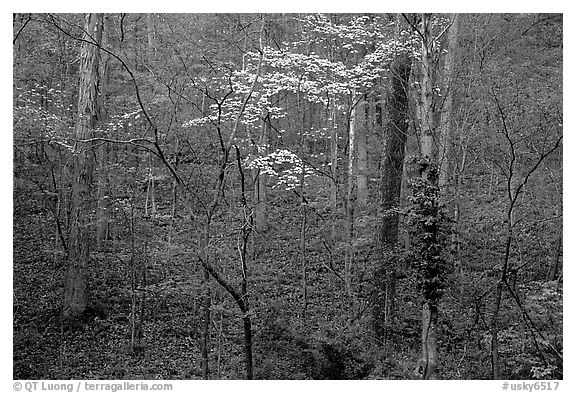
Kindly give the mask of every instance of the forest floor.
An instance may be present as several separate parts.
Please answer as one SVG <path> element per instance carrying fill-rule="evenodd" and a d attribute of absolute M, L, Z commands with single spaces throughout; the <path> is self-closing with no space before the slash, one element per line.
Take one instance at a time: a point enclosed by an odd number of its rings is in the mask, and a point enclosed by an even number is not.
<path fill-rule="evenodd" d="M 14 304 L 13 317 L 14 339 L 14 379 L 200 379 L 201 272 L 194 256 L 194 247 L 171 245 L 171 251 L 150 252 L 142 339 L 135 348 L 131 344 L 132 277 L 127 255 L 128 242 L 92 253 L 90 271 L 91 307 L 82 324 L 74 329 L 67 329 L 61 324 L 60 315 L 67 264 L 62 251 L 55 251 L 54 220 L 43 212 L 19 209 L 14 215 Z M 288 209 L 271 207 L 270 214 L 271 229 L 266 234 L 257 234 L 251 248 L 254 258 L 250 262 L 249 292 L 254 332 L 255 378 L 267 379 L 407 378 L 409 370 L 381 376 L 377 352 L 366 337 L 370 327 L 370 301 L 367 291 L 353 298 L 346 296 L 340 277 L 328 269 L 328 254 L 321 228 L 313 219 L 309 221 L 306 250 L 307 304 L 303 308 L 302 267 L 299 243 L 300 218 L 298 214 L 287 214 Z M 211 377 L 219 379 L 243 378 L 243 334 L 239 310 L 226 292 L 214 282 L 212 286 L 212 312 L 210 350 Z M 335 270 L 341 270 L 341 262 L 334 261 Z M 415 351 L 405 356 L 415 362 Z"/>
<path fill-rule="evenodd" d="M 91 254 L 89 273 L 91 305 L 81 324 L 71 329 L 62 324 L 60 314 L 67 268 L 65 256 L 56 244 L 53 218 L 45 210 L 32 207 L 43 205 L 39 199 L 15 206 L 14 221 L 13 378 L 18 379 L 201 379 L 200 345 L 202 318 L 203 272 L 197 258 L 197 239 L 202 220 L 181 219 L 175 226 L 169 243 L 166 236 L 170 231 L 162 220 L 141 221 L 137 245 L 133 250 L 127 237 L 113 241 Z M 355 284 L 351 296 L 346 292 L 342 280 L 345 249 L 344 222 L 337 222 L 335 234 L 331 232 L 326 216 L 309 209 L 306 230 L 306 303 L 303 296 L 304 282 L 301 246 L 301 217 L 297 200 L 281 200 L 269 206 L 270 229 L 264 233 L 253 233 L 250 245 L 248 288 L 253 331 L 254 377 L 258 379 L 414 379 L 420 344 L 420 297 L 409 268 L 405 277 L 398 280 L 395 322 L 388 345 L 383 347 L 374 336 L 372 313 L 375 273 L 380 262 L 368 242 L 358 242 L 353 275 Z M 463 293 L 461 283 L 451 282 L 442 300 L 439 324 L 439 344 L 442 350 L 441 369 L 446 379 L 481 379 L 489 377 L 490 363 L 487 304 L 480 301 L 487 292 L 482 280 L 486 273 L 469 265 Z M 211 279 L 210 377 L 214 379 L 242 379 L 244 375 L 243 334 L 241 313 L 229 294 Z M 518 353 L 518 346 L 530 336 L 517 316 L 514 303 L 507 300 L 503 325 L 519 330 L 521 334 L 502 333 L 502 353 L 510 376 L 530 378 L 537 354 Z M 236 225 L 222 223 L 214 228 L 213 263 L 237 289 L 240 281 Z M 552 284 L 527 287 L 527 300 L 536 323 L 546 328 L 550 313 L 561 316 L 561 296 Z M 139 319 L 143 293 L 145 297 L 141 338 L 132 344 L 133 309 Z M 147 283 L 133 286 L 137 266 L 145 266 Z M 373 229 L 358 225 L 358 240 L 369 236 Z M 554 375 L 555 366 L 541 371 Z"/>

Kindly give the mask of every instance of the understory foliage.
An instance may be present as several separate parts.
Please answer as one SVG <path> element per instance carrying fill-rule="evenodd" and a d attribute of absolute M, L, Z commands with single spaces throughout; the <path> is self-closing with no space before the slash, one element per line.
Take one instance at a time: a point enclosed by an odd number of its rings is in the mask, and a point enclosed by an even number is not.
<path fill-rule="evenodd" d="M 204 341 L 211 379 L 243 379 L 247 354 L 244 323 L 250 320 L 254 379 L 415 379 L 421 349 L 423 300 L 438 306 L 437 334 L 440 376 L 444 379 L 491 379 L 493 317 L 498 284 L 503 283 L 497 326 L 501 379 L 559 379 L 563 378 L 562 95 L 562 16 L 553 14 L 461 14 L 453 77 L 444 77 L 448 30 L 455 19 L 450 15 L 430 15 L 433 120 L 436 133 L 447 97 L 452 94 L 448 165 L 412 160 L 420 156 L 422 55 L 421 15 L 273 14 L 103 14 L 98 59 L 95 124 L 87 140 L 79 141 L 74 131 L 83 113 L 78 111 L 81 45 L 86 45 L 83 14 L 13 14 L 13 162 L 13 308 L 13 379 L 202 379 Z M 89 305 L 75 326 L 64 325 L 61 314 L 70 254 L 75 160 L 83 143 L 93 166 L 85 204 L 89 252 L 87 279 Z M 393 65 L 400 57 L 407 62 L 406 109 L 406 140 L 399 174 L 397 204 L 382 207 L 382 171 L 390 136 Z M 397 242 L 384 248 L 378 237 L 383 218 L 398 215 Z M 514 202 L 511 232 L 506 223 L 511 190 L 538 164 Z M 446 185 L 437 182 L 447 167 Z M 395 291 L 385 286 L 392 276 Z M 435 147 L 444 140 L 435 134 Z M 210 276 L 201 261 L 211 265 Z"/>

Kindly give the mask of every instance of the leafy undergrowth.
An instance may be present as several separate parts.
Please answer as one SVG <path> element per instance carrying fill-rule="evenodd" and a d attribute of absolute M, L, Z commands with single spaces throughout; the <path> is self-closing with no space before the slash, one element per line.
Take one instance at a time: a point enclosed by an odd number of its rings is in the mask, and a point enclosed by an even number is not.
<path fill-rule="evenodd" d="M 194 246 L 183 243 L 193 227 L 184 223 L 178 229 L 170 247 L 158 239 L 149 239 L 147 298 L 142 339 L 136 348 L 131 348 L 131 277 L 129 243 L 120 242 L 92 254 L 90 270 L 91 305 L 81 325 L 73 329 L 64 328 L 60 319 L 60 307 L 66 273 L 64 253 L 55 251 L 53 223 L 49 216 L 20 209 L 14 216 L 14 378 L 23 379 L 115 378 L 122 379 L 195 379 L 201 377 L 200 356 L 202 274 L 196 261 Z M 331 379 L 381 377 L 395 377 L 389 372 L 384 372 L 368 338 L 370 316 L 368 295 L 350 297 L 346 295 L 340 278 L 328 269 L 325 243 L 327 239 L 315 220 L 309 221 L 306 255 L 307 281 L 307 304 L 304 312 L 299 240 L 300 218 L 299 214 L 287 214 L 288 209 L 271 207 L 270 220 L 272 227 L 267 233 L 255 234 L 251 249 L 254 257 L 250 264 L 250 301 L 253 324 L 255 377 L 262 379 Z M 214 283 L 213 288 L 210 354 L 211 378 L 243 378 L 243 334 L 240 313 L 228 294 Z M 236 260 L 234 246 L 221 244 L 231 267 L 222 266 L 231 282 L 238 286 L 238 277 L 234 276 Z M 334 269 L 341 272 L 342 265 L 335 247 Z"/>
<path fill-rule="evenodd" d="M 67 265 L 62 253 L 55 251 L 55 233 L 50 215 L 19 209 L 14 218 L 14 379 L 201 379 L 200 344 L 202 324 L 202 272 L 197 261 L 195 241 L 199 223 L 182 220 L 175 225 L 170 245 L 166 242 L 168 227 L 142 220 L 140 237 L 144 239 L 136 248 L 137 260 L 146 262 L 147 278 L 145 312 L 141 341 L 135 348 L 131 347 L 131 312 L 132 308 L 130 242 L 117 240 L 92 255 L 90 270 L 91 305 L 81 325 L 73 329 L 64 328 L 60 320 L 60 308 Z M 249 288 L 253 333 L 254 377 L 258 379 L 414 379 L 420 344 L 420 302 L 413 275 L 398 280 L 397 316 L 386 351 L 373 336 L 372 322 L 371 276 L 379 263 L 368 241 L 357 246 L 353 295 L 347 295 L 342 282 L 344 250 L 341 230 L 332 239 L 321 215 L 309 214 L 306 236 L 306 281 L 307 301 L 304 309 L 300 231 L 301 217 L 295 200 L 285 200 L 269 206 L 271 229 L 264 233 L 254 233 L 250 247 Z M 463 294 L 457 281 L 451 283 L 441 306 L 440 328 L 441 368 L 444 378 L 463 379 L 488 378 L 490 366 L 485 324 L 486 302 L 479 304 L 476 295 L 484 290 L 484 282 L 471 277 Z M 242 379 L 244 374 L 243 335 L 241 315 L 235 303 L 224 290 L 212 281 L 210 360 L 211 379 Z M 502 336 L 503 356 L 508 377 L 558 376 L 559 365 L 549 361 L 543 368 L 541 358 L 553 359 L 552 355 L 535 353 L 530 346 L 527 330 L 512 317 L 505 320 Z M 240 280 L 234 226 L 229 223 L 215 228 L 214 260 L 220 271 L 238 288 Z M 541 315 L 533 322 L 546 327 L 548 315 L 561 313 L 561 296 L 552 288 L 541 288 L 534 285 L 525 288 L 528 311 Z M 359 223 L 358 237 L 373 230 Z M 507 299 L 508 314 L 514 316 L 513 304 Z M 518 354 L 519 344 L 526 348 L 526 353 Z M 560 328 L 552 337 L 562 337 Z M 561 352 L 561 340 L 556 344 Z"/>

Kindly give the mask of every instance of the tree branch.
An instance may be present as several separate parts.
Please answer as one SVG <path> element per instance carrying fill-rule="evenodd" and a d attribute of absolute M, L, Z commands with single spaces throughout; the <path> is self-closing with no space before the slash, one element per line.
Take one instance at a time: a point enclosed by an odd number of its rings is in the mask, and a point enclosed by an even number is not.
<path fill-rule="evenodd" d="M 14 36 L 13 41 L 13 45 L 14 45 L 19 37 L 20 34 L 26 26 L 32 19 L 31 14 L 28 14 L 28 16 L 26 20 L 16 33 Z"/>

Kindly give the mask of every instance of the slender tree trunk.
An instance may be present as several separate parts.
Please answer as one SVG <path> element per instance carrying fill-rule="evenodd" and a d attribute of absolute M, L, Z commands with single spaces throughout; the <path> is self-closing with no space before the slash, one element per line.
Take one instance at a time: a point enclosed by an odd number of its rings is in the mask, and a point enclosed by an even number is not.
<path fill-rule="evenodd" d="M 89 229 L 94 166 L 94 159 L 91 149 L 91 144 L 83 141 L 91 137 L 97 121 L 97 106 L 99 51 L 95 45 L 86 42 L 81 45 L 80 62 L 80 78 L 78 98 L 78 117 L 75 133 L 78 140 L 75 144 L 73 164 L 72 204 L 70 215 L 69 258 L 68 275 L 65 289 L 62 314 L 65 320 L 76 320 L 86 309 L 88 302 L 88 291 L 87 272 L 89 261 L 89 253 L 91 234 Z M 97 43 L 101 43 L 102 23 L 102 15 L 96 14 L 86 14 L 85 19 L 85 39 L 89 41 L 89 34 Z"/>
<path fill-rule="evenodd" d="M 437 186 L 437 176 L 430 176 L 432 168 L 436 166 L 436 157 L 433 144 L 435 128 L 434 123 L 434 111 L 432 91 L 433 82 L 432 57 L 432 39 L 430 30 L 431 16 L 423 13 L 421 22 L 422 32 L 422 55 L 420 111 L 421 119 L 421 155 L 424 161 L 421 165 L 421 175 L 424 181 L 429 183 L 431 187 Z M 424 294 L 424 309 L 422 323 L 422 362 L 423 366 L 422 379 L 439 379 L 437 368 L 438 364 L 437 333 L 438 307 L 437 300 L 428 298 L 425 289 Z M 422 255 L 425 264 L 434 262 Z M 429 233 L 432 238 L 436 237 L 436 233 Z M 436 285 L 432 283 L 423 285 Z M 437 228 L 431 230 L 437 232 Z"/>
<path fill-rule="evenodd" d="M 439 179 L 439 187 L 445 196 L 451 175 L 450 166 L 454 133 L 454 128 L 452 125 L 453 99 L 453 84 L 455 69 L 456 52 L 458 35 L 458 14 L 453 14 L 453 19 L 452 24 L 449 29 L 447 41 L 447 53 L 445 58 L 443 74 L 444 82 L 443 92 L 444 101 L 440 115 L 439 135 L 440 139 L 440 149 L 439 160 L 440 164 Z"/>
<path fill-rule="evenodd" d="M 241 233 L 242 243 L 240 249 L 239 255 L 241 262 L 242 273 L 241 288 L 241 300 L 238 304 L 243 314 L 244 340 L 245 368 L 245 375 L 247 380 L 253 380 L 253 365 L 252 342 L 252 331 L 250 313 L 250 307 L 248 289 L 248 275 L 247 254 L 248 242 L 254 222 L 252 212 L 248 205 L 246 197 L 245 180 L 244 172 L 242 168 L 239 149 L 235 146 L 238 167 L 240 176 L 241 190 L 241 197 L 243 208 L 244 218 L 244 224 L 241 229 Z"/>
<path fill-rule="evenodd" d="M 499 315 L 501 308 L 503 288 L 506 282 L 508 271 L 512 239 L 512 227 L 511 223 L 512 215 L 512 208 L 510 208 L 508 214 L 507 234 L 504 260 L 502 266 L 502 271 L 498 282 L 496 288 L 491 324 L 490 323 L 491 337 L 492 372 L 492 379 L 496 380 L 500 378 L 500 368 L 499 345 L 498 337 L 499 329 Z"/>
<path fill-rule="evenodd" d="M 466 163 L 468 146 L 466 144 L 463 150 L 461 162 L 456 176 L 454 188 L 454 201 L 453 210 L 454 212 L 451 239 L 451 251 L 455 258 L 455 268 L 460 280 L 460 296 L 462 297 L 464 294 L 465 268 L 464 264 L 461 258 L 461 249 L 459 235 L 461 210 L 461 200 L 462 180 Z"/>
<path fill-rule="evenodd" d="M 423 323 L 422 328 L 422 356 L 423 362 L 422 379 L 439 379 L 437 368 L 438 368 L 437 330 L 438 318 L 438 306 L 432 303 L 425 303 L 423 306 L 423 312 L 422 319 Z"/>
<path fill-rule="evenodd" d="M 255 226 L 257 231 L 262 233 L 268 230 L 267 207 L 267 175 L 263 173 L 260 173 L 256 168 L 254 176 L 254 202 L 255 206 L 254 210 Z M 255 154 L 261 154 L 265 155 L 268 154 L 268 132 L 267 117 L 266 115 L 262 121 L 260 140 L 257 151 L 252 152 Z"/>
<path fill-rule="evenodd" d="M 209 352 L 210 330 L 211 306 L 211 299 L 210 276 L 208 269 L 205 266 L 202 273 L 202 281 L 204 290 L 202 335 L 201 340 L 201 355 L 202 375 L 203 379 L 208 380 L 210 372 L 209 367 Z M 208 264 L 210 255 L 208 248 L 211 235 L 211 215 L 206 220 L 202 242 L 202 256 L 204 263 Z"/>
<path fill-rule="evenodd" d="M 97 247 L 101 248 L 106 240 L 109 238 L 109 227 L 110 223 L 109 204 L 109 198 L 108 191 L 109 187 L 108 164 L 109 151 L 110 147 L 107 143 L 99 148 L 99 161 L 101 165 L 98 178 L 98 205 L 97 216 L 98 214 L 97 223 Z"/>
<path fill-rule="evenodd" d="M 152 65 L 154 58 L 156 49 L 155 44 L 156 39 L 155 28 L 154 23 L 153 14 L 148 13 L 146 14 L 147 34 L 147 58 L 148 66 Z"/>
<path fill-rule="evenodd" d="M 368 184 L 367 180 L 368 170 L 367 143 L 367 139 L 368 129 L 367 125 L 368 117 L 367 111 L 368 107 L 366 98 L 361 101 L 364 108 L 358 108 L 357 114 L 360 114 L 356 120 L 357 124 L 359 125 L 357 135 L 357 208 L 361 211 L 367 207 L 369 195 L 368 194 Z"/>
<path fill-rule="evenodd" d="M 332 238 L 334 241 L 336 234 L 337 208 L 338 175 L 338 131 L 336 119 L 336 105 L 333 98 L 331 108 L 331 120 L 332 120 L 330 140 L 331 144 L 330 148 L 331 152 L 331 167 L 332 181 L 330 195 L 330 201 L 332 216 Z"/>
<path fill-rule="evenodd" d="M 356 145 L 357 112 L 356 103 L 357 97 L 354 91 L 351 96 L 351 108 L 349 122 L 348 166 L 348 181 L 346 205 L 347 219 L 347 231 L 348 241 L 345 264 L 345 271 L 344 276 L 345 280 L 346 292 L 350 294 L 352 282 L 352 268 L 354 257 L 354 219 L 355 197 L 354 189 L 355 181 L 355 155 Z"/>
<path fill-rule="evenodd" d="M 245 371 L 245 376 L 247 380 L 253 380 L 253 367 L 252 344 L 252 333 L 251 320 L 248 314 L 249 310 L 244 311 L 245 316 L 243 318 L 244 333 L 244 337 Z"/>
<path fill-rule="evenodd" d="M 305 178 L 306 168 L 304 160 L 305 146 L 306 141 L 305 137 L 307 128 L 307 118 L 312 122 L 312 117 L 310 116 L 306 116 L 306 111 L 302 103 L 300 93 L 298 90 L 297 97 L 297 109 L 302 115 L 301 131 L 299 139 L 299 152 L 301 160 L 300 183 L 300 211 L 301 215 L 300 238 L 300 256 L 302 292 L 302 321 L 306 322 L 306 315 L 308 304 L 307 268 L 306 253 L 306 223 L 307 219 L 306 212 L 305 185 Z"/>
<path fill-rule="evenodd" d="M 432 89 L 433 89 L 432 73 L 432 47 L 433 43 L 430 31 L 430 15 L 423 13 L 422 18 L 421 72 L 420 91 L 420 108 L 419 112 L 420 116 L 420 149 L 422 157 L 429 163 L 434 162 L 434 148 L 433 144 L 434 140 L 434 113 Z"/>
<path fill-rule="evenodd" d="M 454 173 L 452 167 L 453 159 L 452 155 L 455 133 L 455 128 L 453 124 L 453 83 L 455 74 L 459 16 L 453 13 L 452 19 L 452 23 L 449 28 L 447 40 L 447 52 L 444 60 L 443 77 L 443 96 L 444 100 L 440 115 L 439 131 L 438 132 L 440 141 L 438 185 L 442 196 L 448 201 L 450 190 L 453 195 L 452 203 L 453 217 L 453 222 L 451 240 L 451 251 L 452 261 L 460 280 L 460 293 L 463 297 L 463 274 L 462 265 L 459 254 L 457 226 L 459 219 L 459 184 L 451 183 L 451 179 Z M 460 182 L 459 178 L 456 182 Z"/>
<path fill-rule="evenodd" d="M 103 144 L 99 150 L 99 155 L 100 169 L 98 179 L 98 188 L 97 231 L 97 247 L 100 248 L 109 237 L 110 225 L 109 196 L 108 194 L 109 184 L 108 162 L 111 148 L 109 144 Z M 108 117 L 108 87 L 110 74 L 109 65 L 109 54 L 102 51 L 99 69 L 100 75 L 100 91 L 99 120 L 103 123 L 107 121 Z M 104 47 L 109 47 L 109 34 L 110 24 L 108 16 L 103 16 L 102 43 Z"/>
<path fill-rule="evenodd" d="M 305 164 L 302 160 L 300 184 L 301 198 L 301 217 L 300 240 L 300 251 L 302 271 L 302 320 L 306 323 L 306 313 L 308 305 L 307 264 L 306 253 L 306 225 L 307 219 L 305 193 Z"/>
<path fill-rule="evenodd" d="M 557 279 L 559 274 L 561 265 L 562 249 L 563 240 L 562 233 L 560 233 L 556 240 L 556 251 L 555 256 L 550 266 L 547 276 L 547 281 L 553 281 Z"/>
<path fill-rule="evenodd" d="M 147 216 L 151 215 L 154 217 L 156 214 L 156 206 L 155 189 L 154 172 L 154 168 L 152 158 L 149 154 L 148 159 L 148 174 L 147 190 L 145 204 L 145 215 Z M 148 207 L 150 203 L 150 211 Z"/>
<path fill-rule="evenodd" d="M 168 252 L 169 258 L 171 253 L 171 247 L 173 238 L 174 230 L 174 222 L 176 218 L 177 214 L 178 204 L 178 182 L 174 178 L 172 184 L 172 191 L 170 219 L 170 224 L 168 234 Z M 179 150 L 179 139 L 177 134 L 175 137 L 175 151 L 178 152 Z M 178 171 L 179 162 L 177 158 L 173 165 L 174 171 Z"/>

